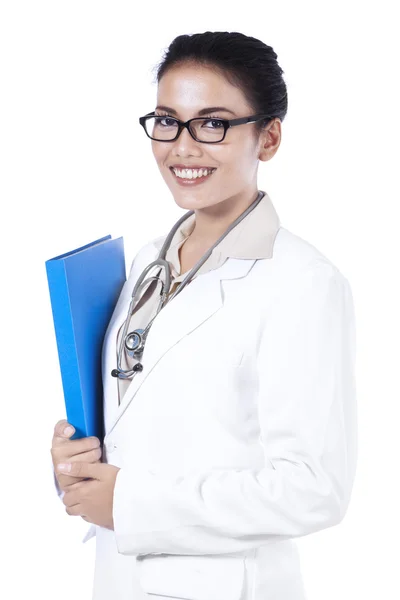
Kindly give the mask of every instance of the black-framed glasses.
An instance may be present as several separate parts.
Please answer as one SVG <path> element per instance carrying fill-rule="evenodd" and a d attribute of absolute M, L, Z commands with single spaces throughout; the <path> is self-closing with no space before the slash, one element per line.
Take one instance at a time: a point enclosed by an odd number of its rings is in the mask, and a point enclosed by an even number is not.
<path fill-rule="evenodd" d="M 144 128 L 147 136 L 151 139 L 164 142 L 173 142 L 178 138 L 183 128 L 187 129 L 194 140 L 203 143 L 218 143 L 224 140 L 227 131 L 230 127 L 255 122 L 265 118 L 270 120 L 275 117 L 267 114 L 260 114 L 234 119 L 224 119 L 208 117 L 196 117 L 184 122 L 168 115 L 155 115 L 154 111 L 139 118 L 140 125 Z"/>

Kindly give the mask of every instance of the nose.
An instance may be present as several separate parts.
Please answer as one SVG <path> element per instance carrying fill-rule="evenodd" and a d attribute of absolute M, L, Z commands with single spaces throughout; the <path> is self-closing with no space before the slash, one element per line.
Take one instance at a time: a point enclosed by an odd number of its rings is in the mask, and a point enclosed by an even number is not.
<path fill-rule="evenodd" d="M 178 138 L 174 143 L 174 150 L 180 154 L 186 154 L 188 150 L 195 148 L 199 148 L 200 142 L 197 142 L 192 136 L 187 128 L 183 127 Z"/>

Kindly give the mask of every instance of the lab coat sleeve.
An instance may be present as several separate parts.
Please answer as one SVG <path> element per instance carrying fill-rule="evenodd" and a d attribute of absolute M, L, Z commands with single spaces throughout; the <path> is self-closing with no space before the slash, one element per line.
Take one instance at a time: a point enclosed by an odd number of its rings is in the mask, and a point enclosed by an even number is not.
<path fill-rule="evenodd" d="M 258 409 L 260 437 L 265 459 L 264 468 L 234 468 L 206 470 L 176 477 L 164 476 L 147 471 L 131 473 L 125 466 L 118 471 L 114 491 L 113 515 L 115 536 L 118 552 L 125 555 L 154 553 L 183 554 L 217 554 L 243 551 L 266 543 L 270 540 L 300 537 L 338 524 L 343 518 L 347 509 L 355 475 L 357 447 L 355 369 L 355 319 L 352 295 L 348 281 L 333 264 L 318 259 L 297 274 L 296 281 L 288 284 L 276 300 L 280 306 L 270 307 L 266 315 L 257 355 L 258 383 Z"/>

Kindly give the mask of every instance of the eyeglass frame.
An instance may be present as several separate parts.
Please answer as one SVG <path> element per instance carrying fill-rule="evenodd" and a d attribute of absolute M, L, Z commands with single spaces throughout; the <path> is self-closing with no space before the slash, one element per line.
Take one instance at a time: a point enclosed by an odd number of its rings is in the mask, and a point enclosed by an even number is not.
<path fill-rule="evenodd" d="M 186 128 L 193 139 L 198 142 L 201 143 L 213 144 L 222 142 L 225 138 L 228 129 L 235 126 L 255 122 L 267 118 L 273 119 L 274 117 L 268 114 L 259 114 L 233 119 L 226 119 L 207 117 L 195 117 L 184 122 L 176 118 L 169 115 L 156 115 L 154 111 L 139 118 L 139 123 L 143 128 L 147 136 L 155 141 L 159 141 L 168 143 L 176 141 L 184 128 Z M 175 120 L 178 124 L 178 131 L 174 139 L 168 140 L 161 140 L 151 137 L 146 130 L 146 120 L 151 117 L 157 117 L 162 118 L 167 118 Z M 198 140 L 189 128 L 191 122 L 196 120 L 207 120 L 218 121 L 222 123 L 224 128 L 224 133 L 222 139 L 214 142 L 208 141 Z"/>

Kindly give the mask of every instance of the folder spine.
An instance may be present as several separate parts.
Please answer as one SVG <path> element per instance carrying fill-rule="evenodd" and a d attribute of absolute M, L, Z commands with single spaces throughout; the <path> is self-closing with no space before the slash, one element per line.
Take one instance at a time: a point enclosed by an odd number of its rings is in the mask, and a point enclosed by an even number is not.
<path fill-rule="evenodd" d="M 84 426 L 82 431 L 78 425 L 74 434 L 70 439 L 82 438 L 87 427 L 83 408 L 82 387 L 74 328 L 65 262 L 54 260 L 46 263 L 53 318 L 59 359 L 64 396 L 70 400 L 66 405 L 67 419 L 69 423 L 78 423 Z"/>

